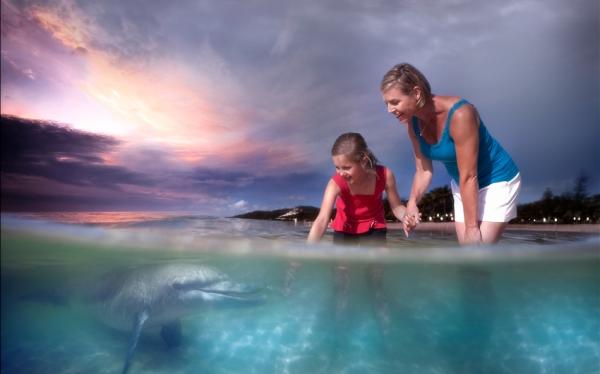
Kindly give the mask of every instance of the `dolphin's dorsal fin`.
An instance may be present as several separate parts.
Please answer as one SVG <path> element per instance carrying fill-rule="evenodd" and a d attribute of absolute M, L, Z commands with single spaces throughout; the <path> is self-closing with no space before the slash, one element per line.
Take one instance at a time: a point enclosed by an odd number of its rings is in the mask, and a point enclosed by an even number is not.
<path fill-rule="evenodd" d="M 124 366 L 121 373 L 126 374 L 128 371 L 139 339 L 142 328 L 149 316 L 149 311 L 145 309 L 136 315 L 133 322 L 133 328 L 132 333 L 130 339 L 129 346 Z"/>

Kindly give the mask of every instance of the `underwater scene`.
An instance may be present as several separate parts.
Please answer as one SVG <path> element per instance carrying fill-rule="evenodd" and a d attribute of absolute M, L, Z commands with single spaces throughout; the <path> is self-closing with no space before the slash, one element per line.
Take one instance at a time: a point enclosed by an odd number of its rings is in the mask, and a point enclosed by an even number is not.
<path fill-rule="evenodd" d="M 2 214 L 1 243 L 1 373 L 469 373 L 592 373 L 600 371 L 600 240 L 597 234 L 507 232 L 499 244 L 489 247 L 458 247 L 454 236 L 440 232 L 417 232 L 406 240 L 399 231 L 390 231 L 387 248 L 336 247 L 328 234 L 320 245 L 308 245 L 304 242 L 310 226 L 284 222 L 157 214 L 108 216 L 92 215 L 17 216 Z"/>

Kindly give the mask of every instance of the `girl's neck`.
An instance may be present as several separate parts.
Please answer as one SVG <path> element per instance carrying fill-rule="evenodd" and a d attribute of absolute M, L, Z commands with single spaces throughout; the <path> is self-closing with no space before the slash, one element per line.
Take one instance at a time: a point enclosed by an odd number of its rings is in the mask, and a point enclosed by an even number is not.
<path fill-rule="evenodd" d="M 351 185 L 349 185 L 350 189 L 353 194 L 369 194 L 375 187 L 377 175 L 375 169 L 365 169 L 365 172 L 363 176 L 360 180 L 356 181 Z"/>

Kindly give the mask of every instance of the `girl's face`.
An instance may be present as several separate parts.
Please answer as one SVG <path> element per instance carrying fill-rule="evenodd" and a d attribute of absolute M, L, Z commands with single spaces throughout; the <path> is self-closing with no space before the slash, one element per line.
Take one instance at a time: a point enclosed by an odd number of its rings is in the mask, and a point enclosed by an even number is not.
<path fill-rule="evenodd" d="M 413 117 L 417 110 L 417 105 L 418 97 L 414 94 L 406 95 L 397 87 L 391 87 L 382 93 L 384 101 L 387 107 L 388 112 L 394 115 L 399 121 L 407 123 Z"/>
<path fill-rule="evenodd" d="M 367 174 L 366 167 L 362 162 L 357 162 L 350 159 L 345 155 L 336 155 L 331 157 L 337 173 L 341 176 L 346 180 L 348 184 L 352 184 L 359 183 L 364 179 Z"/>

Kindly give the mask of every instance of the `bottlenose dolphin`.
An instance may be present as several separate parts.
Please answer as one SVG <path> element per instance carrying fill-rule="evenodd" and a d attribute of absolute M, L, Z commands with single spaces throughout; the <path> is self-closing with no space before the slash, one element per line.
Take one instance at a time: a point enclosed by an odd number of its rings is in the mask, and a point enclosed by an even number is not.
<path fill-rule="evenodd" d="M 101 321 L 114 328 L 131 332 L 128 350 L 124 362 L 122 373 L 128 373 L 142 328 L 160 327 L 162 337 L 169 346 L 179 345 L 181 337 L 181 326 L 179 319 L 202 311 L 204 307 L 256 305 L 264 300 L 260 289 L 232 281 L 228 276 L 211 267 L 189 264 L 169 264 L 151 266 L 112 273 L 97 284 L 97 288 L 90 296 L 91 305 Z"/>

